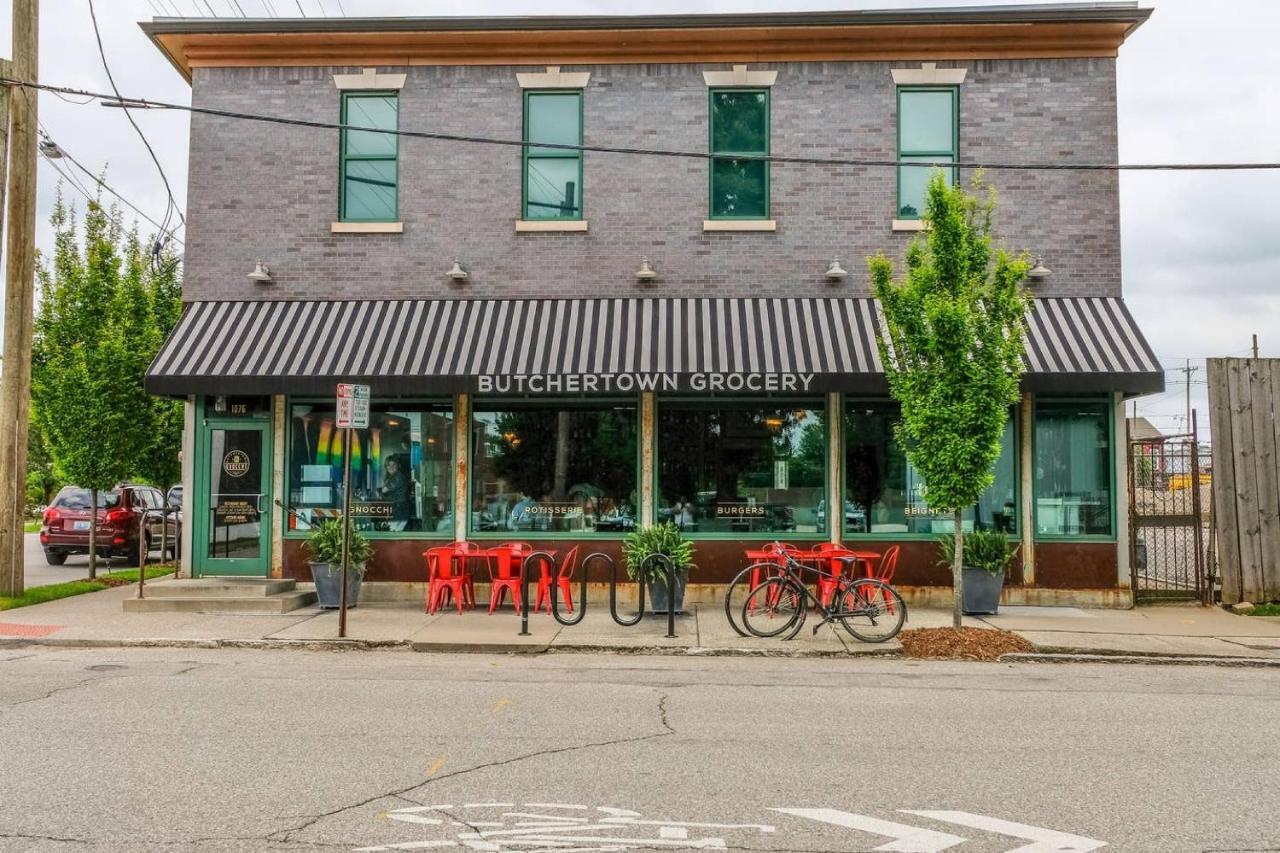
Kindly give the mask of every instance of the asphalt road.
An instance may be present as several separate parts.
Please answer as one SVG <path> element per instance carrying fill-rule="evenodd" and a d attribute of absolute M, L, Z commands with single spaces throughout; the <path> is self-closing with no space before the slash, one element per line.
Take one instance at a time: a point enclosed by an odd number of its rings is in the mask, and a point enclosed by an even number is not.
<path fill-rule="evenodd" d="M 69 555 L 64 566 L 48 566 L 39 541 L 39 533 L 26 533 L 24 537 L 24 557 L 25 587 L 32 587 L 77 580 L 87 578 L 89 561 L 87 555 Z M 113 560 L 108 564 L 113 568 L 120 568 L 124 566 L 124 560 Z M 150 559 L 157 560 L 160 556 L 158 548 L 152 551 Z M 108 561 L 99 560 L 99 569 L 104 568 Z"/>
<path fill-rule="evenodd" d="M 0 850 L 6 851 L 553 850 L 987 851 L 1122 850 L 1151 851 L 1260 850 L 1280 846 L 1277 717 L 1280 671 L 1207 668 L 565 655 L 531 657 L 359 652 L 141 649 L 70 650 L 29 647 L 0 649 Z"/>

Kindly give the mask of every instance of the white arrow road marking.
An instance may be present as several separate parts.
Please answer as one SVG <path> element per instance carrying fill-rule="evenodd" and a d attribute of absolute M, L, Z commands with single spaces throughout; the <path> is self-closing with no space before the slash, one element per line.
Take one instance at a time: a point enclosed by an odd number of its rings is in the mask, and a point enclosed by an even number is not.
<path fill-rule="evenodd" d="M 1020 847 L 1008 853 L 1087 853 L 1106 846 L 1106 842 L 1047 829 L 960 811 L 937 811 L 901 810 L 906 813 L 1026 840 L 1034 843 Z"/>
<path fill-rule="evenodd" d="M 890 837 L 895 840 L 873 849 L 879 851 L 893 851 L 897 853 L 936 853 L 965 842 L 964 838 L 949 834 L 833 809 L 819 808 L 771 808 L 777 812 L 797 816 L 878 835 Z"/>

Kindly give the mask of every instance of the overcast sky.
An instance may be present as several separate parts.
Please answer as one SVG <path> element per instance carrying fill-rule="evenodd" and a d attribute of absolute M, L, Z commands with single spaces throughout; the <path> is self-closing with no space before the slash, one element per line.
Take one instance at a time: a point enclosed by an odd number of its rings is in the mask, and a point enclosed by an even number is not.
<path fill-rule="evenodd" d="M 1248 353 L 1251 332 L 1260 334 L 1262 355 L 1280 356 L 1280 188 L 1280 173 L 1138 173 L 1121 177 L 1125 296 L 1169 374 L 1167 393 L 1139 400 L 1139 411 L 1167 432 L 1180 428 L 1185 386 L 1180 368 L 1189 357 L 1202 368 L 1193 378 L 1192 397 L 1205 419 L 1204 357 Z M 1280 161 L 1280 109 L 1274 108 L 1280 77 L 1280 5 L 1274 0 L 1150 0 L 1156 13 L 1122 50 L 1119 69 L 1121 162 Z M 186 103 L 190 89 L 137 28 L 137 23 L 158 13 L 240 15 L 237 6 L 250 16 L 300 14 L 298 3 L 308 16 L 346 15 L 628 13 L 638 6 L 616 0 L 551 0 L 537 4 L 507 0 L 426 3 L 392 0 L 95 0 L 107 55 L 119 90 L 124 94 Z M 106 182 L 155 219 L 164 214 L 166 198 L 157 170 L 120 110 L 68 103 L 46 93 L 40 95 L 41 122 L 53 139 L 93 172 L 106 168 Z M 109 88 L 96 48 L 86 0 L 42 0 L 41 75 L 46 82 L 99 91 Z M 188 119 L 185 113 L 134 112 L 159 157 L 180 205 L 185 203 Z M 921 3 L 850 0 L 846 3 L 751 0 L 650 0 L 645 12 L 714 12 L 915 6 Z M 42 159 L 39 195 L 39 245 L 50 246 L 48 220 L 59 175 Z M 4 4 L 0 45 L 9 45 L 8 4 Z"/>

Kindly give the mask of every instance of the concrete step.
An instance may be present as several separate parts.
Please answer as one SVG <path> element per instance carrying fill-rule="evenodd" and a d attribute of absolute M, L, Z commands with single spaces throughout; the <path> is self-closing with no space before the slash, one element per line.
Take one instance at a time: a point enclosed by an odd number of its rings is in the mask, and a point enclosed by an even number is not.
<path fill-rule="evenodd" d="M 160 581 L 147 584 L 146 593 L 148 597 L 163 598 L 173 597 L 178 598 L 223 598 L 266 597 L 295 590 L 297 581 L 290 579 L 247 578 L 223 577 L 219 578 L 185 578 Z"/>
<path fill-rule="evenodd" d="M 301 590 L 291 590 L 264 596 L 256 595 L 231 596 L 225 595 L 199 596 L 171 596 L 151 597 L 151 589 L 148 585 L 145 599 L 127 598 L 122 600 L 124 612 L 248 613 L 269 614 L 281 614 L 314 604 L 317 596 L 313 591 Z"/>

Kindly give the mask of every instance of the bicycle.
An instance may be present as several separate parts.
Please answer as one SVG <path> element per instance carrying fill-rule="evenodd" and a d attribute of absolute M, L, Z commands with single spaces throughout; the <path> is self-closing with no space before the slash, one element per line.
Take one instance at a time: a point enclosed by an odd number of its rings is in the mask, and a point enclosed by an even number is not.
<path fill-rule="evenodd" d="M 742 623 L 752 635 L 763 638 L 783 636 L 784 640 L 794 639 L 804 625 L 810 605 L 822 616 L 822 621 L 812 629 L 814 634 L 823 626 L 837 621 L 857 640 L 872 643 L 887 642 L 898 634 L 907 619 L 907 604 L 891 585 L 875 578 L 835 576 L 819 568 L 806 567 L 790 554 L 780 553 L 780 573 L 766 579 L 751 590 L 741 609 Z M 806 570 L 828 578 L 835 578 L 837 586 L 830 609 L 811 591 L 802 576 Z"/>

